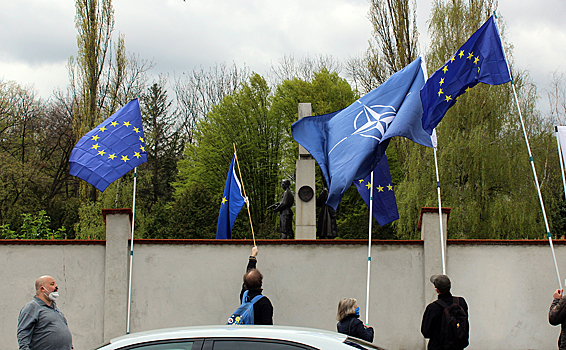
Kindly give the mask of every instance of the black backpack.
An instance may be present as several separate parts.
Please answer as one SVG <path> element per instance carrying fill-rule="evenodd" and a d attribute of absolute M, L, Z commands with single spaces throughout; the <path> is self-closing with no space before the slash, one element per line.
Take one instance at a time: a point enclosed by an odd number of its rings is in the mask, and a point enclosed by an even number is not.
<path fill-rule="evenodd" d="M 441 330 L 441 340 L 442 348 L 446 350 L 455 349 L 463 349 L 469 345 L 469 327 L 468 316 L 464 309 L 459 304 L 459 297 L 453 297 L 453 302 L 450 306 L 442 300 L 438 299 L 436 302 L 444 308 L 442 317 Z"/>

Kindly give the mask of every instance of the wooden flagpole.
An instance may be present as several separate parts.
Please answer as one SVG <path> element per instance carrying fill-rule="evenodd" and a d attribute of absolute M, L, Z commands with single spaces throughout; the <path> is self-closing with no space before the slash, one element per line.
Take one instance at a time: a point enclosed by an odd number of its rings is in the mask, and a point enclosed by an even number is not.
<path fill-rule="evenodd" d="M 246 195 L 244 186 L 239 165 L 239 163 L 236 150 L 235 143 L 233 143 L 234 150 L 234 154 L 238 168 L 239 175 L 243 193 L 244 197 L 247 207 L 250 224 L 254 246 L 256 246 L 255 236 L 253 228 L 252 220 L 249 205 L 249 201 Z"/>

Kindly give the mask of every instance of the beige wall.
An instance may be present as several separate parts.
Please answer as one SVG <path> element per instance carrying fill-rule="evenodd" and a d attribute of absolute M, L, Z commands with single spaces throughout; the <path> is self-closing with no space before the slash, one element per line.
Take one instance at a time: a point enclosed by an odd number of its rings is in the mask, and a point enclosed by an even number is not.
<path fill-rule="evenodd" d="M 464 295 L 470 306 L 471 342 L 469 349 L 554 349 L 560 328 L 548 325 L 547 313 L 557 281 L 550 250 L 544 241 L 539 246 L 512 241 L 510 245 L 467 244 L 463 245 L 448 244 L 447 259 L 447 274 L 452 278 L 454 295 Z M 224 242 L 220 244 L 191 243 L 187 244 L 141 244 L 137 242 L 134 256 L 131 332 L 156 328 L 191 325 L 224 324 L 230 314 L 237 306 L 242 277 L 251 247 L 251 242 Z M 264 294 L 270 298 L 274 306 L 274 320 L 276 324 L 302 326 L 335 330 L 335 316 L 338 299 L 345 297 L 356 297 L 364 318 L 366 298 L 367 246 L 363 241 L 345 241 L 335 244 L 308 244 L 314 241 L 301 242 L 259 241 L 258 267 L 264 275 Z M 19 310 L 34 294 L 33 285 L 35 278 L 44 274 L 52 275 L 59 284 L 61 295 L 59 305 L 68 320 L 76 349 L 90 349 L 104 340 L 105 294 L 113 287 L 105 286 L 106 247 L 102 245 L 23 245 L 0 242 L 0 270 L 5 281 L 0 306 L 3 316 L 0 320 L 0 335 L 4 349 L 17 349 L 16 327 Z M 424 342 L 420 332 L 420 322 L 425 305 L 429 302 L 425 296 L 431 287 L 423 273 L 425 260 L 422 243 L 402 244 L 376 242 L 372 248 L 372 267 L 369 323 L 376 329 L 375 343 L 389 349 L 423 349 Z M 566 271 L 566 246 L 558 243 L 555 247 L 560 271 Z M 121 260 L 128 267 L 129 257 L 127 253 Z M 117 319 L 108 315 L 106 323 Z"/>

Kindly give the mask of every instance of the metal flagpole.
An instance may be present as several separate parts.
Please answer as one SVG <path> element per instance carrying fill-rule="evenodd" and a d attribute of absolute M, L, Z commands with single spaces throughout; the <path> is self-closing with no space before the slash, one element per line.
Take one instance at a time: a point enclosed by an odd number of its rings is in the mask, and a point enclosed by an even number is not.
<path fill-rule="evenodd" d="M 563 155 L 561 150 L 561 146 L 559 137 L 558 126 L 555 126 L 555 130 L 556 134 L 558 148 L 559 160 L 561 167 L 561 171 L 563 183 L 564 193 L 566 198 L 566 181 L 564 171 L 564 166 Z"/>
<path fill-rule="evenodd" d="M 368 255 L 367 276 L 367 280 L 366 301 L 366 325 L 369 324 L 369 307 L 370 285 L 371 259 L 371 241 L 372 235 L 373 201 L 373 171 L 371 172 L 370 185 L 371 183 L 369 202 L 370 202 L 369 207 L 369 223 L 368 246 Z"/>
<path fill-rule="evenodd" d="M 134 169 L 134 179 L 133 194 L 133 198 L 132 213 L 133 211 L 132 220 L 132 226 L 131 224 L 132 229 L 130 249 L 130 260 L 129 283 L 128 307 L 127 323 L 127 329 L 126 334 L 130 334 L 130 324 L 131 306 L 132 284 L 132 279 L 133 257 L 134 236 L 135 220 L 135 205 L 136 195 L 137 173 L 137 166 Z"/>
<path fill-rule="evenodd" d="M 437 157 L 437 144 L 436 129 L 434 129 L 431 138 L 433 145 L 436 174 L 437 184 L 438 204 L 439 216 L 440 238 L 441 249 L 442 267 L 442 274 L 446 275 L 446 268 L 445 247 L 444 242 L 443 223 L 442 216 L 441 195 L 440 186 L 439 171 Z"/>
<path fill-rule="evenodd" d="M 507 60 L 505 59 L 509 74 L 511 78 L 511 83 L 516 104 L 525 140 L 531 165 L 538 195 L 544 220 L 547 235 L 551 249 L 552 254 L 555 268 L 559 284 L 559 289 L 562 289 L 562 284 L 557 264 L 556 257 L 553 245 L 552 238 L 550 231 L 546 213 L 542 196 L 536 172 L 535 166 L 530 147 L 527 134 L 518 99 L 514 82 L 512 76 L 510 68 Z M 495 11 L 494 12 L 494 17 L 497 18 Z M 497 27 L 497 23 L 495 20 L 494 22 Z M 499 30 L 497 29 L 497 32 L 499 36 Z"/>
<path fill-rule="evenodd" d="M 249 201 L 246 195 L 242 177 L 237 156 L 236 150 L 235 143 L 233 143 L 234 150 L 234 154 L 238 168 L 239 175 L 240 179 L 240 183 L 242 187 L 244 197 L 247 207 L 250 224 L 254 246 L 256 246 L 255 236 L 253 228 L 251 215 L 249 205 Z"/>

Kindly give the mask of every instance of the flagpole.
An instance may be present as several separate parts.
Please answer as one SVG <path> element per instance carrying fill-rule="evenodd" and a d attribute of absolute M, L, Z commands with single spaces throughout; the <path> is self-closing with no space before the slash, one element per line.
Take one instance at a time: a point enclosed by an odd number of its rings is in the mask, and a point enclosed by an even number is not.
<path fill-rule="evenodd" d="M 433 146 L 436 174 L 437 185 L 438 203 L 439 216 L 440 238 L 441 249 L 442 269 L 442 273 L 446 276 L 446 269 L 445 248 L 444 240 L 443 225 L 442 214 L 441 195 L 440 186 L 439 171 L 437 157 L 437 148 L 435 142 Z"/>
<path fill-rule="evenodd" d="M 373 176 L 374 172 L 372 170 L 371 174 L 370 185 L 371 183 L 369 202 L 369 222 L 368 245 L 368 253 L 367 278 L 366 301 L 366 325 L 370 324 L 369 323 L 369 307 L 370 285 L 371 259 L 371 244 L 372 232 L 373 200 Z"/>
<path fill-rule="evenodd" d="M 534 178 L 541 208 L 544 220 L 546 231 L 552 254 L 555 268 L 559 284 L 559 289 L 562 289 L 562 284 L 557 263 L 551 235 L 548 222 L 540 187 L 537 176 L 534 162 L 523 119 L 514 82 L 509 65 L 507 59 L 505 59 L 511 81 L 514 97 L 518 112 L 527 148 L 528 152 L 529 159 L 533 173 Z M 494 21 L 496 28 L 497 26 L 497 21 Z M 497 18 L 495 11 L 494 12 L 494 17 Z M 498 29 L 497 31 L 498 35 L 500 35 Z"/>
<path fill-rule="evenodd" d="M 134 239 L 135 217 L 135 207 L 136 195 L 137 173 L 137 167 L 134 168 L 134 183 L 133 190 L 132 221 L 131 225 L 132 229 L 130 249 L 130 260 L 129 281 L 129 285 L 128 306 L 127 325 L 127 329 L 126 334 L 130 334 L 130 325 L 131 307 L 132 285 L 133 256 Z"/>
<path fill-rule="evenodd" d="M 561 172 L 563 183 L 564 193 L 566 198 L 566 181 L 564 171 L 564 166 L 563 157 L 561 149 L 561 146 L 559 138 L 558 128 L 559 127 L 555 126 L 555 130 L 556 134 L 558 148 L 559 160 L 561 167 Z"/>
<path fill-rule="evenodd" d="M 237 156 L 236 147 L 235 148 L 235 143 L 233 143 L 234 150 L 234 154 L 238 168 L 239 175 L 240 179 L 240 183 L 241 183 L 245 201 L 247 206 L 248 213 L 252 235 L 254 246 L 256 246 L 255 236 L 253 228 L 252 220 L 249 205 L 249 201 L 246 195 L 242 177 Z"/>

